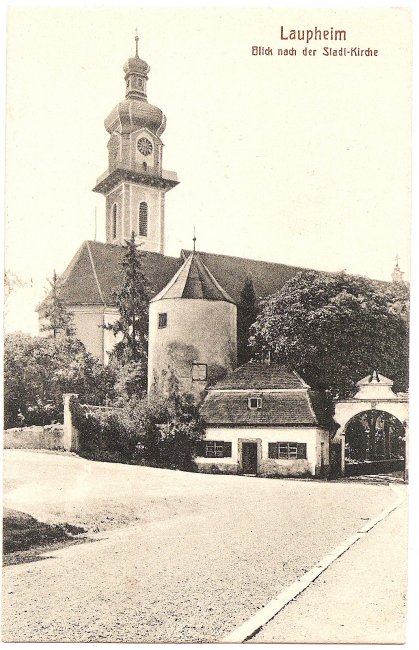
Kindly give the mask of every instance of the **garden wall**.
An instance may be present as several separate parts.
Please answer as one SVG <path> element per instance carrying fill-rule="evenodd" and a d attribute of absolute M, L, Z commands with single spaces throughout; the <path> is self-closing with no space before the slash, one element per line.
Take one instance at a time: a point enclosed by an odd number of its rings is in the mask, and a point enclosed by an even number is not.
<path fill-rule="evenodd" d="M 34 426 L 21 428 L 12 428 L 4 431 L 4 438 L 3 445 L 5 449 L 41 449 L 56 450 L 64 448 L 63 439 L 63 424 L 55 424 L 43 427 L 41 426 Z"/>

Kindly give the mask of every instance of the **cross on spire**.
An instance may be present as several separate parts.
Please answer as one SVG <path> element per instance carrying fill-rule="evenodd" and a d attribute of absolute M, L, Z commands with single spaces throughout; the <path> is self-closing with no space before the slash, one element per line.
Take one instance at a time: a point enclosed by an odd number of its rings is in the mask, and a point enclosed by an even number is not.
<path fill-rule="evenodd" d="M 196 241 L 195 224 L 193 227 L 193 235 L 194 233 L 193 240 L 193 251 L 195 254 L 196 248 Z"/>
<path fill-rule="evenodd" d="M 135 30 L 135 34 L 136 50 L 136 57 L 138 57 L 138 41 L 139 43 L 138 30 L 136 26 Z"/>
<path fill-rule="evenodd" d="M 395 258 L 396 264 L 397 269 L 399 266 L 399 259 L 400 259 L 398 254 L 396 254 Z"/>

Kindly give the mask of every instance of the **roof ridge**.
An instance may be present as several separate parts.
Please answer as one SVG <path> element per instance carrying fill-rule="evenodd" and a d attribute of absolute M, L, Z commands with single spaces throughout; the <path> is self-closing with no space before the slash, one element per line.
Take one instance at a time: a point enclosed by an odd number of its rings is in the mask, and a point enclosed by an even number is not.
<path fill-rule="evenodd" d="M 303 379 L 296 370 L 292 370 L 291 372 L 296 376 L 299 381 L 300 381 L 304 388 L 310 389 L 311 388 Z"/>
<path fill-rule="evenodd" d="M 209 276 L 211 280 L 216 286 L 219 291 L 225 296 L 228 302 L 233 302 L 231 303 L 236 304 L 235 302 L 230 296 L 223 288 L 216 279 L 205 264 L 203 260 L 199 257 L 199 252 L 195 255 L 197 256 L 197 260 L 202 266 L 205 271 Z"/>
<path fill-rule="evenodd" d="M 307 388 L 306 391 L 309 408 L 313 416 L 314 420 L 314 421 L 316 424 L 320 424 L 313 405 L 312 402 L 310 393 L 311 389 Z"/>
<path fill-rule="evenodd" d="M 103 295 L 98 278 L 95 266 L 93 257 L 88 240 L 86 240 L 86 244 L 92 268 L 98 291 L 100 299 L 104 305 L 106 304 Z"/>
<path fill-rule="evenodd" d="M 172 287 L 178 279 L 181 274 L 186 268 L 188 262 L 191 263 L 191 257 L 184 261 L 180 267 L 176 272 L 170 281 L 165 285 L 161 291 L 152 298 L 150 302 L 155 302 L 161 299 Z"/>
<path fill-rule="evenodd" d="M 298 269 L 302 271 L 311 271 L 322 272 L 324 271 L 319 271 L 310 267 L 303 267 L 299 265 L 287 264 L 281 262 L 265 260 L 234 255 L 230 255 L 223 253 L 216 253 L 205 251 L 198 251 L 203 255 L 207 255 L 219 257 L 223 257 L 231 259 L 242 260 L 259 263 L 265 264 L 269 264 L 277 266 L 286 267 L 292 269 Z M 192 250 L 185 248 L 181 248 L 181 255 L 187 255 L 192 253 Z"/>

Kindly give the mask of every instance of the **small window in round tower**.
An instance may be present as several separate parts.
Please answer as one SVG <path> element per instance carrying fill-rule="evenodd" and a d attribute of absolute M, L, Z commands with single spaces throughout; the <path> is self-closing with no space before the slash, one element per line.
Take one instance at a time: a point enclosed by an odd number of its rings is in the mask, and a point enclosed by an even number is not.
<path fill-rule="evenodd" d="M 146 202 L 141 202 L 139 208 L 139 235 L 143 237 L 148 237 L 148 206 Z"/>
<path fill-rule="evenodd" d="M 114 240 L 117 236 L 117 205 L 116 202 L 113 206 L 112 211 L 112 233 Z"/>

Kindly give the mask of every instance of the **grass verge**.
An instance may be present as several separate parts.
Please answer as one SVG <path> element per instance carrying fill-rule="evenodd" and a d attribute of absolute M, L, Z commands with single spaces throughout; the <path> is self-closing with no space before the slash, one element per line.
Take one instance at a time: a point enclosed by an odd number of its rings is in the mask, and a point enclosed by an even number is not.
<path fill-rule="evenodd" d="M 41 522 L 26 513 L 11 509 L 5 508 L 3 514 L 3 544 L 4 564 L 12 564 L 32 560 L 47 548 L 60 546 L 77 541 L 80 535 L 84 533 L 86 529 L 68 524 L 52 525 Z"/>

